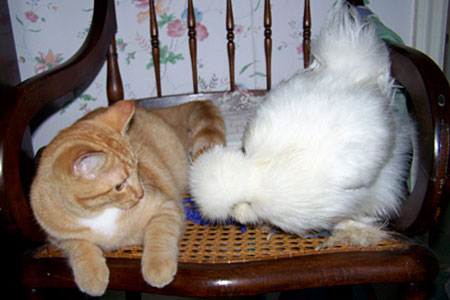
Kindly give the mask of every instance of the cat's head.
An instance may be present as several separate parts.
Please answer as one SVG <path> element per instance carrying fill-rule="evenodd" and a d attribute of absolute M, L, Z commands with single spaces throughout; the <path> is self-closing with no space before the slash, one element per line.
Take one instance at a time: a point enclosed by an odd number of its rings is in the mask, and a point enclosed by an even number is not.
<path fill-rule="evenodd" d="M 138 162 L 136 153 L 131 147 L 127 134 L 127 130 L 134 114 L 134 101 L 122 101 L 110 107 L 97 109 L 78 121 L 73 125 L 60 133 L 46 148 L 42 155 L 37 176 L 42 176 L 46 178 L 39 188 L 55 188 L 56 195 L 62 195 L 55 201 L 61 201 L 61 205 L 78 214 L 83 215 L 110 207 L 117 207 L 121 209 L 127 209 L 136 205 L 143 196 L 144 192 L 138 176 Z"/>

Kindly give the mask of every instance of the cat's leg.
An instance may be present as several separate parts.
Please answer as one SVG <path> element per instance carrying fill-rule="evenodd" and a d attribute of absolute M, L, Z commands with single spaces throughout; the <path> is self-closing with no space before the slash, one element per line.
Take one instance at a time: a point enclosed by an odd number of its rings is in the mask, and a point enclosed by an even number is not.
<path fill-rule="evenodd" d="M 145 229 L 144 244 L 144 248 L 142 258 L 142 273 L 146 282 L 155 287 L 161 288 L 168 284 L 172 281 L 177 270 L 178 242 L 181 236 L 184 226 L 184 214 L 181 207 L 177 205 L 174 201 L 169 201 L 162 204 L 159 212 L 151 220 Z"/>
<path fill-rule="evenodd" d="M 103 295 L 107 287 L 109 280 L 109 271 L 102 250 L 96 245 L 90 242 L 82 240 L 65 240 L 57 243 L 57 246 L 65 252 L 68 256 L 70 265 L 73 271 L 75 281 L 80 290 L 92 296 L 99 296 Z"/>
<path fill-rule="evenodd" d="M 352 246 L 369 247 L 377 244 L 382 240 L 388 237 L 389 233 L 385 230 L 383 230 L 383 225 L 377 222 L 378 221 L 374 218 L 364 216 L 357 218 L 343 220 L 336 224 L 332 231 L 331 235 L 319 248 L 331 247 L 339 244 L 343 244 Z"/>

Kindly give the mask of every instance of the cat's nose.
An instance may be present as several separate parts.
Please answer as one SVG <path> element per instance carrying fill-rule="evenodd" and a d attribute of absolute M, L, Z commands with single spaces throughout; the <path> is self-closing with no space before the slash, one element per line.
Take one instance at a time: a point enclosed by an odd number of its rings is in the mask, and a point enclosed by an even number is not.
<path fill-rule="evenodd" d="M 136 198 L 140 199 L 143 198 L 144 194 L 144 191 L 141 184 L 138 184 L 135 189 L 133 189 L 134 194 Z"/>
<path fill-rule="evenodd" d="M 134 195 L 137 199 L 142 199 L 144 195 L 144 191 L 137 172 L 135 172 L 135 173 L 131 175 L 129 179 L 131 184 L 130 183 L 130 188 L 131 188 Z"/>

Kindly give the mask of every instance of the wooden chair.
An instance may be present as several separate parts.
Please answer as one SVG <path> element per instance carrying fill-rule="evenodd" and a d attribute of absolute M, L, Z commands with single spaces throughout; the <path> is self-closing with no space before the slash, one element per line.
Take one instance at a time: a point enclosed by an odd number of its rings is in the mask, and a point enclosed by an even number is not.
<path fill-rule="evenodd" d="M 420 166 L 416 183 L 398 218 L 392 221 L 391 226 L 401 234 L 394 240 L 387 240 L 371 248 L 359 248 L 339 246 L 318 251 L 314 248 L 322 242 L 321 238 L 304 239 L 281 233 L 267 239 L 268 233 L 263 230 L 249 227 L 244 234 L 235 226 L 202 226 L 188 221 L 184 239 L 180 242 L 179 269 L 174 281 L 163 289 L 152 288 L 144 282 L 140 272 L 140 247 L 134 247 L 106 254 L 110 273 L 109 289 L 127 291 L 130 298 L 141 292 L 170 295 L 202 297 L 226 297 L 298 290 L 307 288 L 395 283 L 401 284 L 405 299 L 426 299 L 428 285 L 439 272 L 438 262 L 430 250 L 412 237 L 428 230 L 445 208 L 449 194 L 449 98 L 449 86 L 442 72 L 428 57 L 411 48 L 389 44 L 393 74 L 409 96 L 409 106 L 418 123 L 420 139 Z M 32 215 L 27 196 L 34 168 L 27 129 L 34 116 L 50 104 L 56 107 L 62 105 L 75 89 L 85 86 L 92 81 L 106 59 L 108 64 L 108 95 L 110 104 L 124 97 L 117 66 L 114 36 L 116 29 L 114 0 L 95 0 L 92 25 L 85 43 L 71 59 L 57 68 L 29 79 L 18 86 L 13 94 L 1 102 L 0 135 L 0 203 L 3 235 L 14 240 L 17 251 L 9 251 L 2 263 L 15 266 L 19 287 L 16 291 L 31 299 L 43 299 L 59 293 L 68 299 L 70 290 L 77 290 L 70 268 L 59 252 L 45 245 L 43 235 Z M 150 1 L 151 33 L 158 90 L 158 97 L 138 100 L 139 104 L 148 107 L 167 106 L 198 99 L 215 99 L 224 93 L 198 93 L 196 69 L 196 52 L 195 25 L 192 2 L 188 0 L 189 8 L 189 39 L 194 87 L 191 95 L 162 96 L 159 76 L 158 37 L 153 1 Z M 271 88 L 271 26 L 270 1 L 265 1 L 264 33 L 267 67 L 267 89 Z M 232 3 L 227 0 L 227 43 L 230 65 L 230 90 L 234 90 L 234 53 Z M 309 1 L 305 1 L 305 53 L 308 49 L 310 33 Z M 267 92 L 261 90 L 252 92 L 259 95 Z"/>

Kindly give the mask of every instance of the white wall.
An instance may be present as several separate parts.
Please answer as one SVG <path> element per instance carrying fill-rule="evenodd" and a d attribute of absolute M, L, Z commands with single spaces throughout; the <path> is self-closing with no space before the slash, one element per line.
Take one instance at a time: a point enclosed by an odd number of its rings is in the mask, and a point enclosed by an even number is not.
<path fill-rule="evenodd" d="M 445 52 L 446 30 L 449 0 L 415 0 L 413 43 L 412 42 L 413 47 L 420 50 L 428 55 L 443 69 Z"/>

